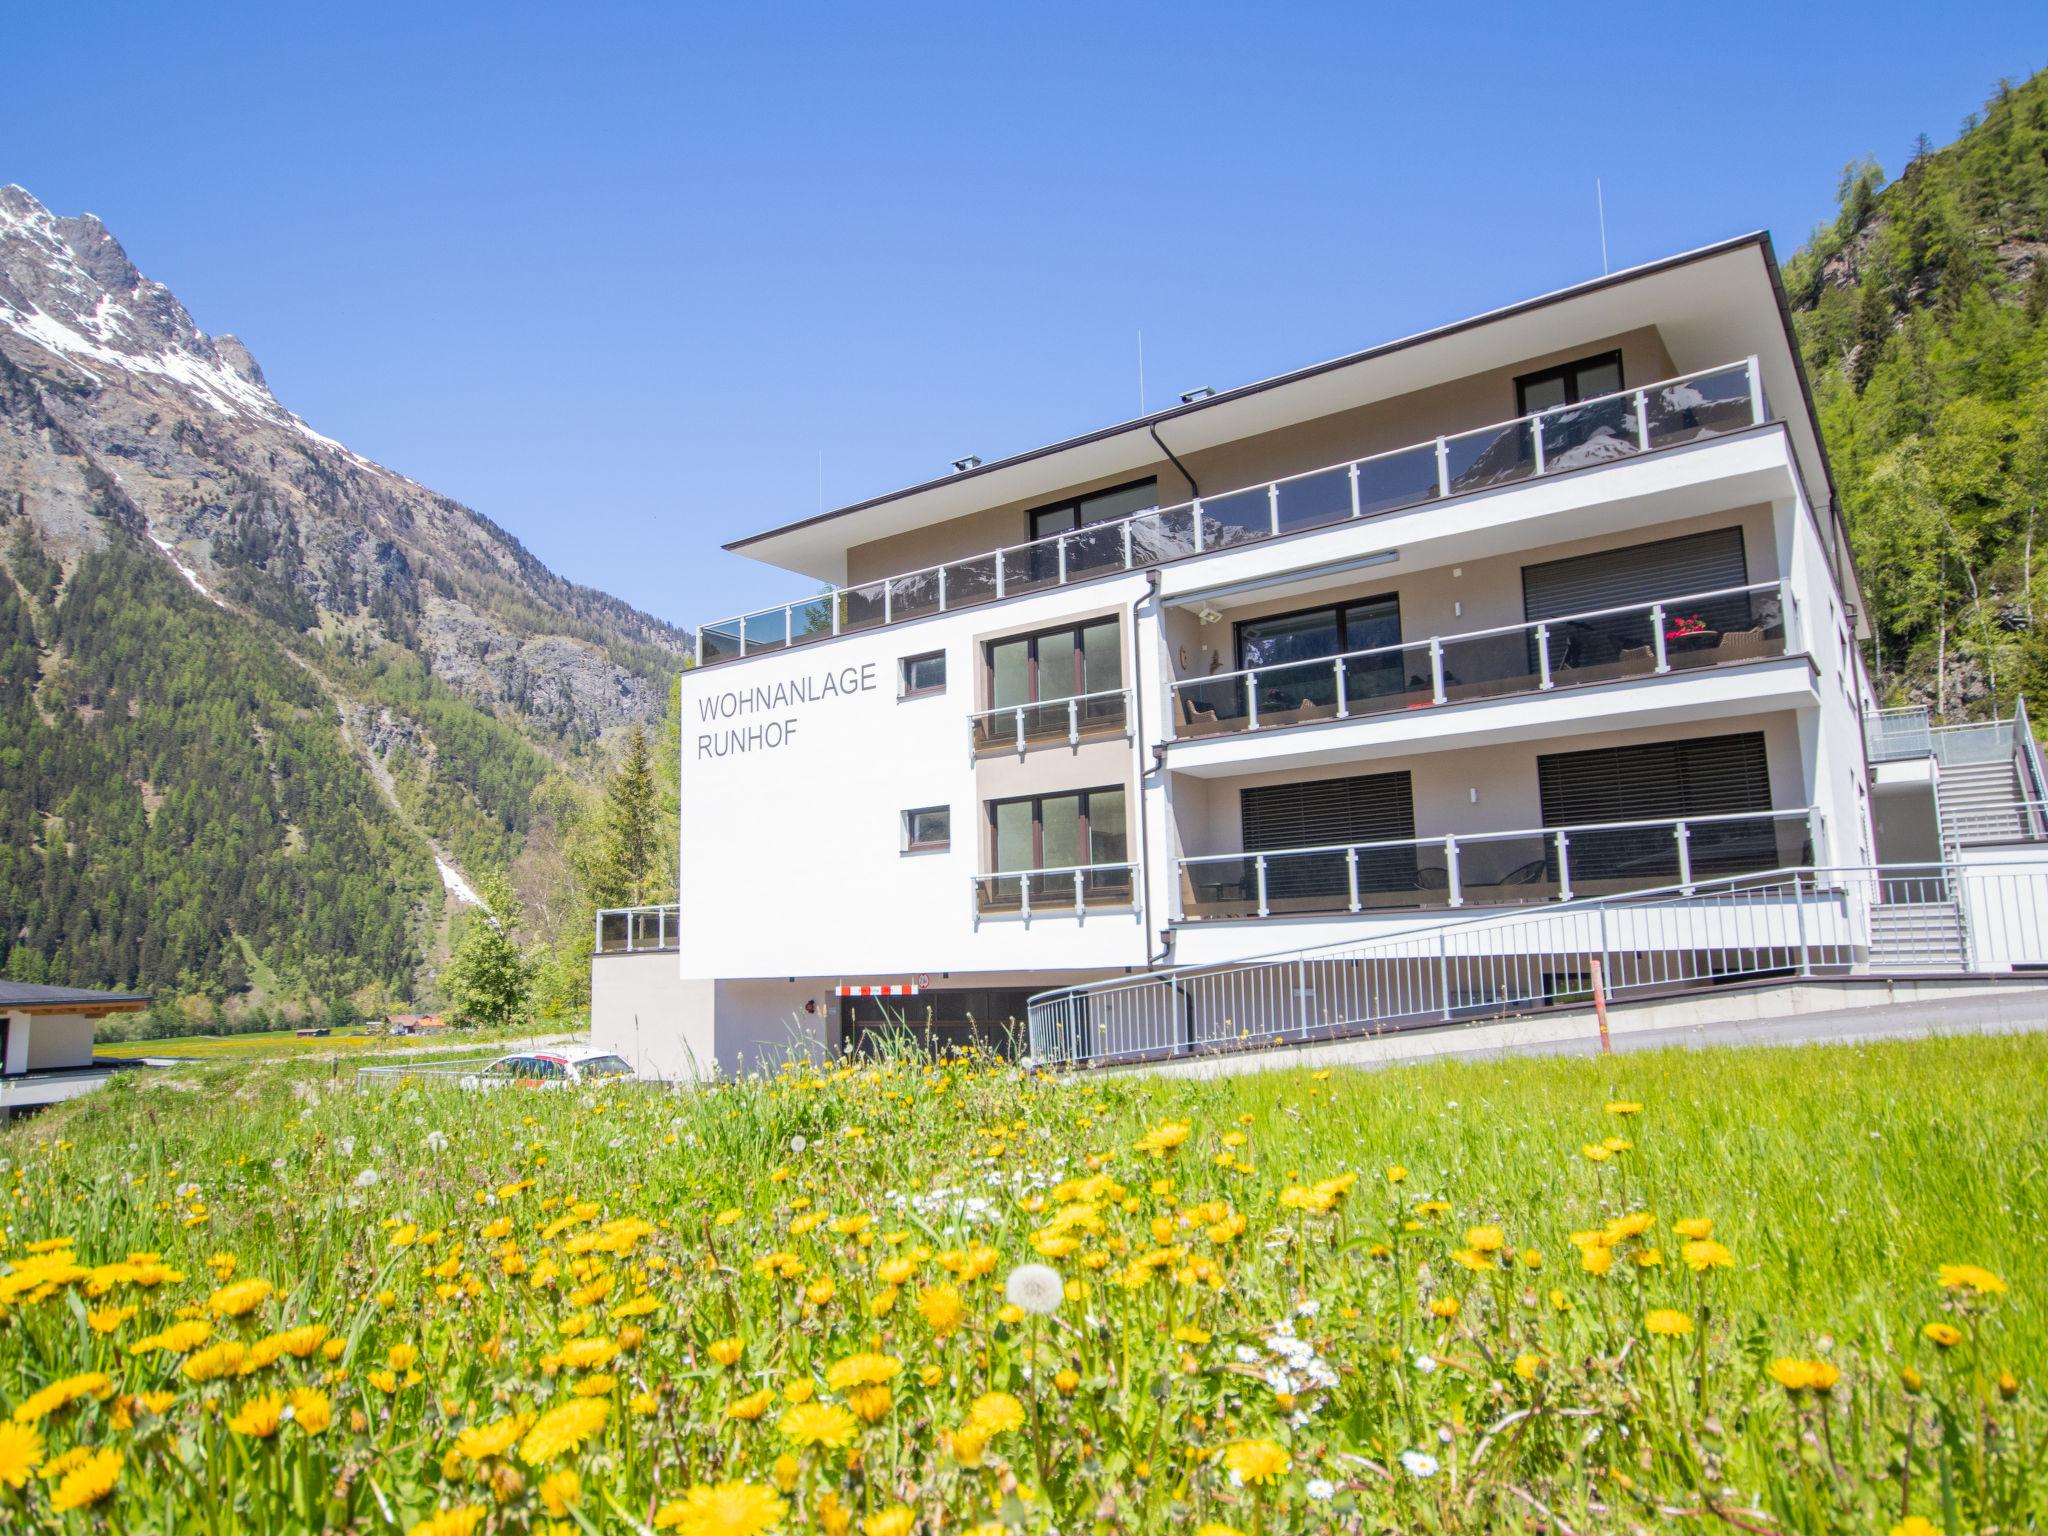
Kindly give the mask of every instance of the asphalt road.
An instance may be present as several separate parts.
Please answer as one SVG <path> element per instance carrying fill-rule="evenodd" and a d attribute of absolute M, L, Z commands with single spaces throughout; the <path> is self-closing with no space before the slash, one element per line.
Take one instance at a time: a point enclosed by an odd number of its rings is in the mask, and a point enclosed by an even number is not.
<path fill-rule="evenodd" d="M 1997 992 L 1932 1001 L 1903 1002 L 1792 1015 L 1773 1020 L 1745 1019 L 1614 1032 L 1612 1040 L 1615 1052 L 1676 1048 L 1705 1048 L 1747 1045 L 1847 1044 L 1892 1039 L 2048 1030 L 2048 986 L 2019 992 Z M 1590 1040 L 1564 1040 L 1476 1050 L 1447 1049 L 1439 1054 L 1456 1059 L 1485 1059 L 1511 1055 L 1549 1056 L 1591 1054 L 1596 1048 Z"/>

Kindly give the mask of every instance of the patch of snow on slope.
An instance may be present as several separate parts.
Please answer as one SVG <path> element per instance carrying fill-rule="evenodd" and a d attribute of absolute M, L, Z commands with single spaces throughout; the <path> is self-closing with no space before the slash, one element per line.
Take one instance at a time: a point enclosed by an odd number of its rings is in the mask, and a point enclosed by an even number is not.
<path fill-rule="evenodd" d="M 481 898 L 456 868 L 436 853 L 435 863 L 446 891 L 460 903 L 481 908 L 485 905 Z"/>
<path fill-rule="evenodd" d="M 223 609 L 228 606 L 224 601 L 204 587 L 196 572 L 182 560 L 173 545 L 158 537 L 152 530 L 149 534 L 150 541 L 160 548 L 178 571 L 195 590 Z"/>

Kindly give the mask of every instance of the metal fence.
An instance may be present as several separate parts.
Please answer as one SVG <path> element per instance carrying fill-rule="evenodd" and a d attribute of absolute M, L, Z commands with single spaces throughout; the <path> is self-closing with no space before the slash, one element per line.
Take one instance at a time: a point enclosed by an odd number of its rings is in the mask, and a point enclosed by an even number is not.
<path fill-rule="evenodd" d="M 1887 972 L 1990 973 L 2048 965 L 2048 859 L 1978 869 L 1945 865 L 1784 869 L 1674 889 L 1579 901 L 1545 909 L 1426 924 L 1378 938 L 1054 990 L 1030 999 L 1031 1056 L 1041 1064 L 1074 1066 L 1150 1060 L 1470 1022 L 1591 1002 L 1596 966 L 1605 996 L 1614 1000 L 1682 993 L 1745 979 Z"/>

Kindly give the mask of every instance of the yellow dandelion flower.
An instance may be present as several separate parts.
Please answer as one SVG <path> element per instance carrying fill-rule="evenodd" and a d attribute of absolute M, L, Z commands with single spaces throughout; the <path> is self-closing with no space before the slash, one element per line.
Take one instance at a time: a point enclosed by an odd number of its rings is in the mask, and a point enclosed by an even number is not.
<path fill-rule="evenodd" d="M 1230 1443 L 1223 1452 L 1224 1466 L 1243 1484 L 1261 1487 L 1287 1473 L 1291 1465 L 1291 1453 L 1275 1442 L 1264 1439 L 1247 1439 Z"/>
<path fill-rule="evenodd" d="M 863 1353 L 846 1357 L 834 1363 L 826 1372 L 826 1384 L 832 1389 L 842 1391 L 856 1386 L 885 1384 L 894 1380 L 901 1372 L 903 1363 L 893 1357 L 877 1353 Z"/>
<path fill-rule="evenodd" d="M 557 1518 L 566 1516 L 568 1511 L 581 1503 L 582 1495 L 580 1480 L 574 1470 L 565 1468 L 549 1474 L 539 1485 L 538 1494 L 549 1514 Z"/>
<path fill-rule="evenodd" d="M 290 1392 L 288 1400 L 294 1422 L 302 1432 L 308 1435 L 322 1434 L 332 1423 L 332 1404 L 326 1394 L 314 1388 L 300 1387 Z"/>
<path fill-rule="evenodd" d="M 933 1332 L 943 1336 L 949 1335 L 959 1327 L 964 1317 L 965 1309 L 960 1292 L 952 1285 L 946 1284 L 920 1290 L 917 1299 L 917 1309 Z"/>
<path fill-rule="evenodd" d="M 1189 1139 L 1192 1130 L 1191 1123 L 1182 1121 L 1163 1122 L 1154 1127 L 1134 1144 L 1134 1150 L 1162 1159 L 1169 1156 Z"/>
<path fill-rule="evenodd" d="M 207 1306 L 215 1315 L 223 1317 L 241 1317 L 252 1311 L 273 1293 L 274 1287 L 268 1279 L 251 1278 L 221 1287 L 208 1298 Z"/>
<path fill-rule="evenodd" d="M 1938 1346 L 1944 1349 L 1951 1348 L 1962 1341 L 1963 1335 L 1960 1329 L 1949 1323 L 1937 1321 L 1926 1324 L 1922 1331 L 1924 1336 Z"/>
<path fill-rule="evenodd" d="M 107 1447 L 91 1452 L 81 1461 L 64 1473 L 51 1497 L 52 1509 L 62 1512 L 88 1507 L 106 1498 L 116 1488 L 124 1463 L 123 1454 Z"/>
<path fill-rule="evenodd" d="M 1719 1242 L 1709 1239 L 1693 1239 L 1684 1243 L 1681 1249 L 1681 1255 L 1686 1266 L 1695 1273 L 1703 1273 L 1712 1269 L 1731 1268 L 1735 1264 L 1731 1252 Z"/>
<path fill-rule="evenodd" d="M 2008 1290 L 2006 1282 L 1993 1272 L 1973 1264 L 1944 1264 L 1939 1267 L 1939 1282 L 1946 1289 L 1968 1289 L 1979 1294 L 2002 1294 Z"/>
<path fill-rule="evenodd" d="M 992 1392 L 978 1397 L 969 1409 L 968 1422 L 988 1438 L 1020 1428 L 1025 1421 L 1025 1412 L 1020 1400 L 1007 1392 Z"/>
<path fill-rule="evenodd" d="M 908 1536 L 915 1524 L 915 1513 L 905 1505 L 897 1504 L 863 1520 L 860 1527 L 864 1536 Z"/>
<path fill-rule="evenodd" d="M 248 1399 L 228 1421 L 229 1427 L 235 1434 L 250 1438 L 267 1439 L 275 1435 L 283 1422 L 285 1399 L 281 1394 L 269 1393 Z"/>
<path fill-rule="evenodd" d="M 1651 1335 L 1665 1337 L 1678 1337 L 1694 1332 L 1694 1320 L 1690 1314 L 1670 1308 L 1651 1309 L 1644 1316 L 1644 1326 Z"/>
<path fill-rule="evenodd" d="M 813 1403 L 798 1403 L 788 1409 L 778 1421 L 778 1432 L 798 1445 L 840 1448 L 851 1442 L 858 1430 L 858 1422 L 853 1414 L 843 1407 Z"/>
<path fill-rule="evenodd" d="M 44 1447 L 40 1434 L 31 1426 L 0 1421 L 0 1484 L 16 1490 L 22 1489 L 42 1462 Z"/>
<path fill-rule="evenodd" d="M 656 1513 L 653 1524 L 656 1530 L 681 1529 L 688 1536 L 759 1536 L 779 1526 L 787 1514 L 787 1503 L 771 1488 L 745 1481 L 725 1481 L 714 1486 L 692 1485 L 682 1499 L 665 1504 Z"/>
<path fill-rule="evenodd" d="M 536 1420 L 520 1444 L 519 1455 L 529 1466 L 541 1466 L 578 1447 L 604 1428 L 610 1413 L 610 1404 L 602 1398 L 575 1398 L 549 1409 Z"/>
<path fill-rule="evenodd" d="M 1824 1392 L 1831 1390 L 1840 1380 L 1839 1368 L 1828 1362 L 1782 1358 L 1773 1361 L 1767 1369 L 1770 1377 L 1791 1392 L 1810 1390 Z"/>
<path fill-rule="evenodd" d="M 454 1450 L 464 1459 L 475 1462 L 503 1456 L 520 1440 L 532 1423 L 531 1415 L 514 1414 L 483 1425 L 466 1428 L 458 1436 Z"/>
<path fill-rule="evenodd" d="M 409 1528 L 408 1536 L 472 1536 L 489 1511 L 486 1505 L 469 1505 L 437 1512 Z"/>

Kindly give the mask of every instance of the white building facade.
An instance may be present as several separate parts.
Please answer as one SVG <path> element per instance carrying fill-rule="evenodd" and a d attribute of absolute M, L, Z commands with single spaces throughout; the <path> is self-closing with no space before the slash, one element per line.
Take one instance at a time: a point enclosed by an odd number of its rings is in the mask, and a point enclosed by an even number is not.
<path fill-rule="evenodd" d="M 1021 1050 L 1029 995 L 1425 934 L 1491 915 L 1548 915 L 1791 868 L 1868 867 L 1879 861 L 1863 721 L 1873 706 L 1856 639 L 1861 598 L 1767 239 L 1755 235 L 986 465 L 740 541 L 731 547 L 804 577 L 817 595 L 702 628 L 698 664 L 682 676 L 681 899 L 676 909 L 601 916 L 592 1000 L 597 1040 L 660 1076 L 750 1069 L 795 1052 L 860 1048 L 899 1024 L 941 1046 L 979 1038 Z M 1178 990 L 1175 1017 L 1210 1040 L 1272 1029 L 1245 994 L 1201 1025 Z M 1440 966 L 1416 1010 L 1446 1017 L 1472 1002 Z M 1546 976 L 1546 997 L 1576 988 L 1577 972 Z M 1326 991 L 1313 1006 L 1335 1023 L 1347 1008 Z M 1354 966 L 1346 987 L 1396 986 Z"/>

